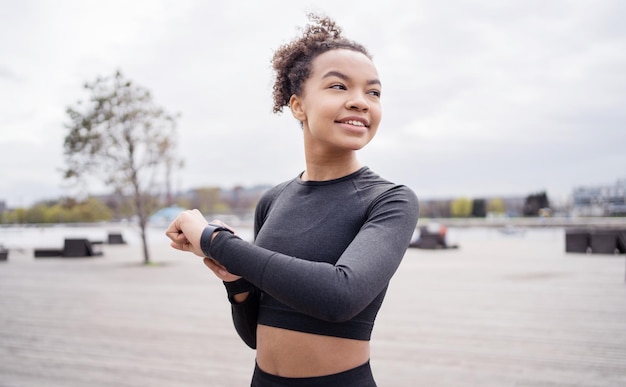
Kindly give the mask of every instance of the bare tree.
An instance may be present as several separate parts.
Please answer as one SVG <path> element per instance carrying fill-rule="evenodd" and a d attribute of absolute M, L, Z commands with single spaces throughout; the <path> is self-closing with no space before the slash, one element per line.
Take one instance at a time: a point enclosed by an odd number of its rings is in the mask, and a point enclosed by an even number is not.
<path fill-rule="evenodd" d="M 104 78 L 98 77 L 95 82 L 84 84 L 90 95 L 86 102 L 78 101 L 76 106 L 67 108 L 69 123 L 64 126 L 69 130 L 64 141 L 64 152 L 66 164 L 64 178 L 75 183 L 84 183 L 87 177 L 95 177 L 112 189 L 133 198 L 134 211 L 137 216 L 141 234 L 145 264 L 150 263 L 146 232 L 149 214 L 156 208 L 158 188 L 164 184 L 169 192 L 172 169 L 176 167 L 182 167 L 182 161 L 175 156 L 176 144 L 176 116 L 168 114 L 165 110 L 154 103 L 148 90 L 125 79 L 121 72 L 117 71 L 113 76 Z"/>

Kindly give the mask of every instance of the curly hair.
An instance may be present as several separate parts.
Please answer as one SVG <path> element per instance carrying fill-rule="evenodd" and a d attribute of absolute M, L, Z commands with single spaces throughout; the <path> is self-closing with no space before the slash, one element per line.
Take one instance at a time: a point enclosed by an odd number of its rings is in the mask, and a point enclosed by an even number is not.
<path fill-rule="evenodd" d="M 275 78 L 273 87 L 274 113 L 283 112 L 283 107 L 288 106 L 291 96 L 300 94 L 304 83 L 310 75 L 312 62 L 319 54 L 335 49 L 347 49 L 362 53 L 371 59 L 371 55 L 363 45 L 347 39 L 341 35 L 342 30 L 334 21 L 327 17 L 322 17 L 311 13 L 307 15 L 311 23 L 307 25 L 301 37 L 281 46 L 274 54 L 272 61 L 272 66 L 275 71 Z"/>

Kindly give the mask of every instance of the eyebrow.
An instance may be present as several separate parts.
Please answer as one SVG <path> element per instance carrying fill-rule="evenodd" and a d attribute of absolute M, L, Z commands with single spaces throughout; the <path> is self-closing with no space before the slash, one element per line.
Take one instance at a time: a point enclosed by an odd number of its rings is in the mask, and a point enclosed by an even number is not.
<path fill-rule="evenodd" d="M 328 72 L 322 77 L 322 79 L 330 77 L 337 77 L 346 81 L 350 80 L 350 77 L 338 71 L 333 70 Z M 376 84 L 377 85 L 381 85 L 381 81 L 377 79 L 367 80 L 367 84 L 370 85 Z"/>

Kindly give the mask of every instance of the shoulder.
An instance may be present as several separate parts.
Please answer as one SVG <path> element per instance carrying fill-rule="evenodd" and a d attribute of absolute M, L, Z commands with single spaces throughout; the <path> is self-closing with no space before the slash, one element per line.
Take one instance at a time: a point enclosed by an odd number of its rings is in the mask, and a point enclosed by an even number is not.
<path fill-rule="evenodd" d="M 281 183 L 274 186 L 262 194 L 257 205 L 257 209 L 261 209 L 265 210 L 271 206 L 271 205 L 282 192 L 296 180 L 292 179 Z"/>
<path fill-rule="evenodd" d="M 418 201 L 417 196 L 412 189 L 405 185 L 397 184 L 386 179 L 377 174 L 368 168 L 366 168 L 355 180 L 355 188 L 367 195 L 372 200 L 386 199 L 393 198 L 399 199 L 403 198 L 410 204 L 417 204 Z"/>
<path fill-rule="evenodd" d="M 374 197 L 369 208 L 393 207 L 405 211 L 407 215 L 411 215 L 418 216 L 419 212 L 419 202 L 417 196 L 414 191 L 405 185 L 392 184 L 388 186 Z"/>
<path fill-rule="evenodd" d="M 413 224 L 413 228 L 419 216 L 419 204 L 417 196 L 413 190 L 405 185 L 394 183 L 381 177 L 370 170 L 366 170 L 364 174 L 360 178 L 358 182 L 358 189 L 363 199 L 367 204 L 367 217 L 370 219 L 376 219 L 387 222 L 391 219 L 396 219 L 407 224 Z"/>
<path fill-rule="evenodd" d="M 256 206 L 255 211 L 255 224 L 254 228 L 255 232 L 255 239 L 258 232 L 262 226 L 265 222 L 266 218 L 270 212 L 276 200 L 280 195 L 294 180 L 294 179 L 279 184 L 271 188 L 262 194 Z"/>

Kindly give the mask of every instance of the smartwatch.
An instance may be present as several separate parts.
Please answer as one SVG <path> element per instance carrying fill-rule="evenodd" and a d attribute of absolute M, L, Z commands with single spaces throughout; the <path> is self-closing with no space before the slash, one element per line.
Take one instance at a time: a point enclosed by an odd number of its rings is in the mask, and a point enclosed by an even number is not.
<path fill-rule="evenodd" d="M 201 235 L 201 248 L 203 252 L 204 252 L 206 256 L 210 256 L 209 252 L 211 245 L 212 238 L 212 234 L 219 231 L 226 231 L 233 234 L 233 231 L 223 226 L 209 223 L 204 229 Z"/>

